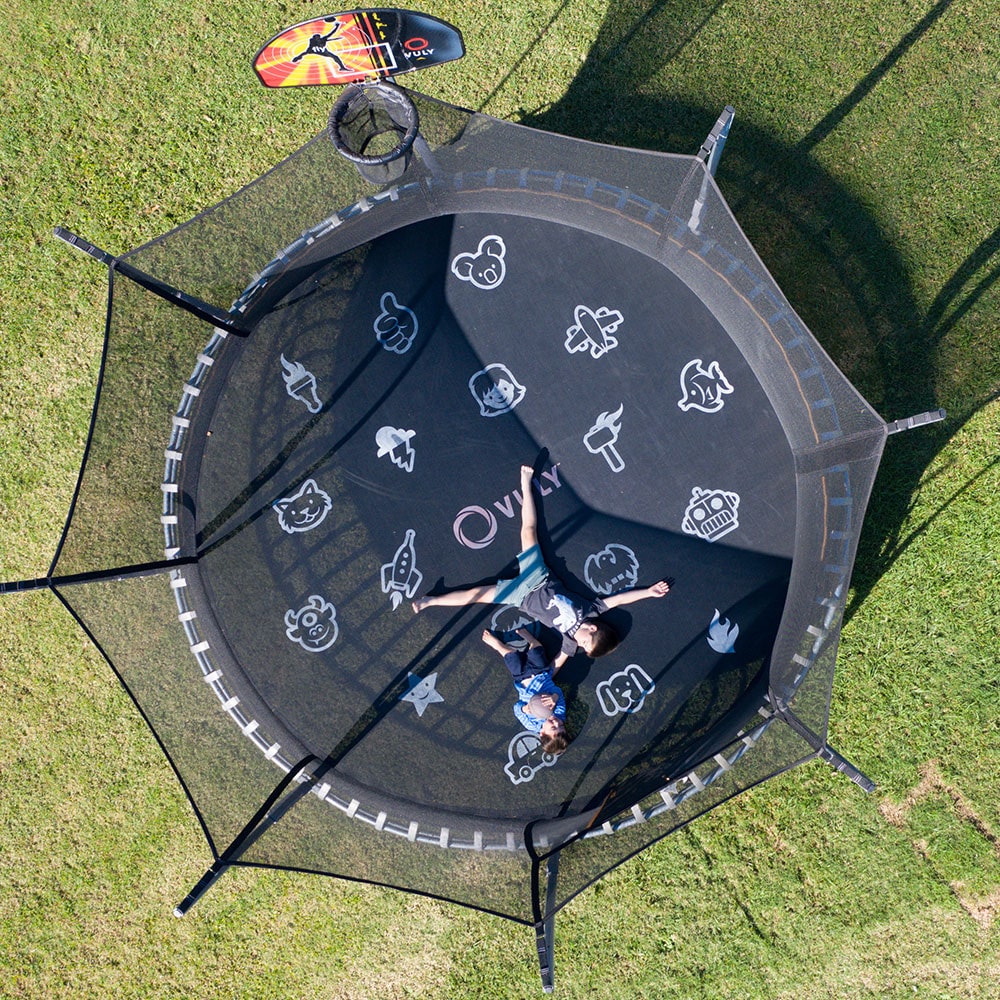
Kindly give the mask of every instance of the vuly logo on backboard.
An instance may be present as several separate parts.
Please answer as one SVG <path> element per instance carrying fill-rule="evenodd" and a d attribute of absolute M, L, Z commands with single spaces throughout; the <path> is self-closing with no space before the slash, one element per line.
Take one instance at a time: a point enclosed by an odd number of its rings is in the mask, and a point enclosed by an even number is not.
<path fill-rule="evenodd" d="M 488 506 L 476 504 L 467 506 L 458 512 L 453 523 L 453 531 L 456 538 L 463 546 L 474 549 L 481 549 L 491 545 L 497 533 L 498 523 L 494 509 L 508 519 L 514 519 L 516 512 L 515 503 L 521 506 L 523 499 L 519 491 L 515 490 Z M 547 496 L 562 485 L 558 475 L 558 465 L 553 465 L 550 469 L 542 471 L 534 482 L 540 496 Z"/>

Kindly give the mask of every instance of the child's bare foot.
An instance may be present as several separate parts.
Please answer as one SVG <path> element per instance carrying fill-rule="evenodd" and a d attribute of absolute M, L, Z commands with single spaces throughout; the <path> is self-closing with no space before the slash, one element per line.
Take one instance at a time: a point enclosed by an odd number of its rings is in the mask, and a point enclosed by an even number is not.
<path fill-rule="evenodd" d="M 496 636 L 489 629 L 484 629 L 481 637 L 483 642 L 502 655 L 512 650 L 511 648 Z"/>
<path fill-rule="evenodd" d="M 412 603 L 412 608 L 414 613 L 417 614 L 430 604 L 430 599 L 427 597 L 416 598 Z"/>

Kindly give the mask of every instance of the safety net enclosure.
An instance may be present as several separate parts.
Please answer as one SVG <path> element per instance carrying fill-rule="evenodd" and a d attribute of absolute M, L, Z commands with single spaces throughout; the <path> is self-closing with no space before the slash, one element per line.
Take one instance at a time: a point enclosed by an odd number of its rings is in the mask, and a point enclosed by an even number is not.
<path fill-rule="evenodd" d="M 364 880 L 456 901 L 535 926 L 547 968 L 545 929 L 553 912 L 604 872 L 725 798 L 818 754 L 851 771 L 825 744 L 838 634 L 860 527 L 888 428 L 820 348 L 757 257 L 714 182 L 710 155 L 671 155 L 599 145 L 518 126 L 385 85 L 350 91 L 326 130 L 235 196 L 110 264 L 111 293 L 101 384 L 79 490 L 47 584 L 65 601 L 121 678 L 183 783 L 216 860 L 204 884 L 230 864 L 273 866 Z M 509 575 L 519 545 L 520 464 L 532 464 L 545 560 L 578 594 L 600 598 L 671 576 L 671 593 L 609 612 L 624 641 L 598 661 L 576 654 L 557 676 L 568 702 L 569 748 L 555 757 L 514 716 L 511 677 L 480 635 L 488 627 L 512 641 L 523 614 L 488 604 L 412 612 L 412 599 Z M 538 638 L 554 654 L 559 636 L 542 628 Z"/>

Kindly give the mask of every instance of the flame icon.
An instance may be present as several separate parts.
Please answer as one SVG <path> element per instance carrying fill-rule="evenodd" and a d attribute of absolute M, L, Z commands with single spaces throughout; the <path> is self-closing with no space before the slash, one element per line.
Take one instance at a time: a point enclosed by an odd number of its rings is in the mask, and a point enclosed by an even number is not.
<path fill-rule="evenodd" d="M 415 533 L 414 529 L 408 529 L 401 544 L 395 554 L 392 562 L 385 564 L 381 567 L 381 583 L 383 592 L 389 595 L 393 609 L 398 608 L 404 598 L 413 598 L 422 581 L 422 574 L 415 567 L 416 555 L 414 545 Z"/>
<path fill-rule="evenodd" d="M 610 413 L 606 411 L 600 414 L 595 423 L 584 437 L 584 444 L 589 451 L 594 454 L 602 454 L 612 471 L 616 473 L 620 472 L 625 468 L 624 461 L 615 447 L 620 431 L 620 421 L 625 404 L 621 404 L 618 409 Z"/>
<path fill-rule="evenodd" d="M 735 653 L 735 642 L 739 634 L 739 626 L 728 619 L 721 619 L 719 610 L 715 609 L 714 616 L 708 630 L 707 642 L 714 651 L 724 654 Z"/>
<path fill-rule="evenodd" d="M 284 371 L 282 376 L 284 380 L 288 394 L 293 398 L 303 402 L 312 413 L 317 413 L 321 409 L 322 404 L 316 393 L 317 380 L 314 375 L 298 362 L 289 362 L 282 353 L 280 360 Z"/>

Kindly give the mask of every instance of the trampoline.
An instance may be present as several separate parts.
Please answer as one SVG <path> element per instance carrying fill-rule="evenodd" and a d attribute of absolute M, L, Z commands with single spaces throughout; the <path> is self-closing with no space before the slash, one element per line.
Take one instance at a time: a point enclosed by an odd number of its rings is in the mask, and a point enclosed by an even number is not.
<path fill-rule="evenodd" d="M 544 986 L 550 988 L 553 913 L 614 865 L 737 792 L 818 754 L 868 785 L 825 741 L 838 634 L 861 521 L 888 428 L 831 362 L 787 302 L 738 227 L 712 177 L 732 113 L 727 109 L 697 156 L 612 148 L 530 130 L 384 84 L 348 90 L 324 132 L 237 195 L 146 246 L 115 259 L 67 233 L 62 236 L 109 264 L 111 287 L 105 358 L 84 469 L 59 551 L 46 580 L 99 645 L 148 722 L 185 787 L 216 861 L 178 910 L 182 914 L 228 865 L 258 865 L 323 873 L 398 887 L 486 910 L 535 927 Z M 532 464 L 543 553 L 550 568 L 579 594 L 596 598 L 673 577 L 671 593 L 608 612 L 624 640 L 607 658 L 572 657 L 557 677 L 568 702 L 569 747 L 557 758 L 517 722 L 510 676 L 480 635 L 487 627 L 511 640 L 529 620 L 514 607 L 410 608 L 415 598 L 508 576 L 519 548 L 519 465 Z M 544 627 L 535 634 L 554 653 L 559 636 Z"/>

